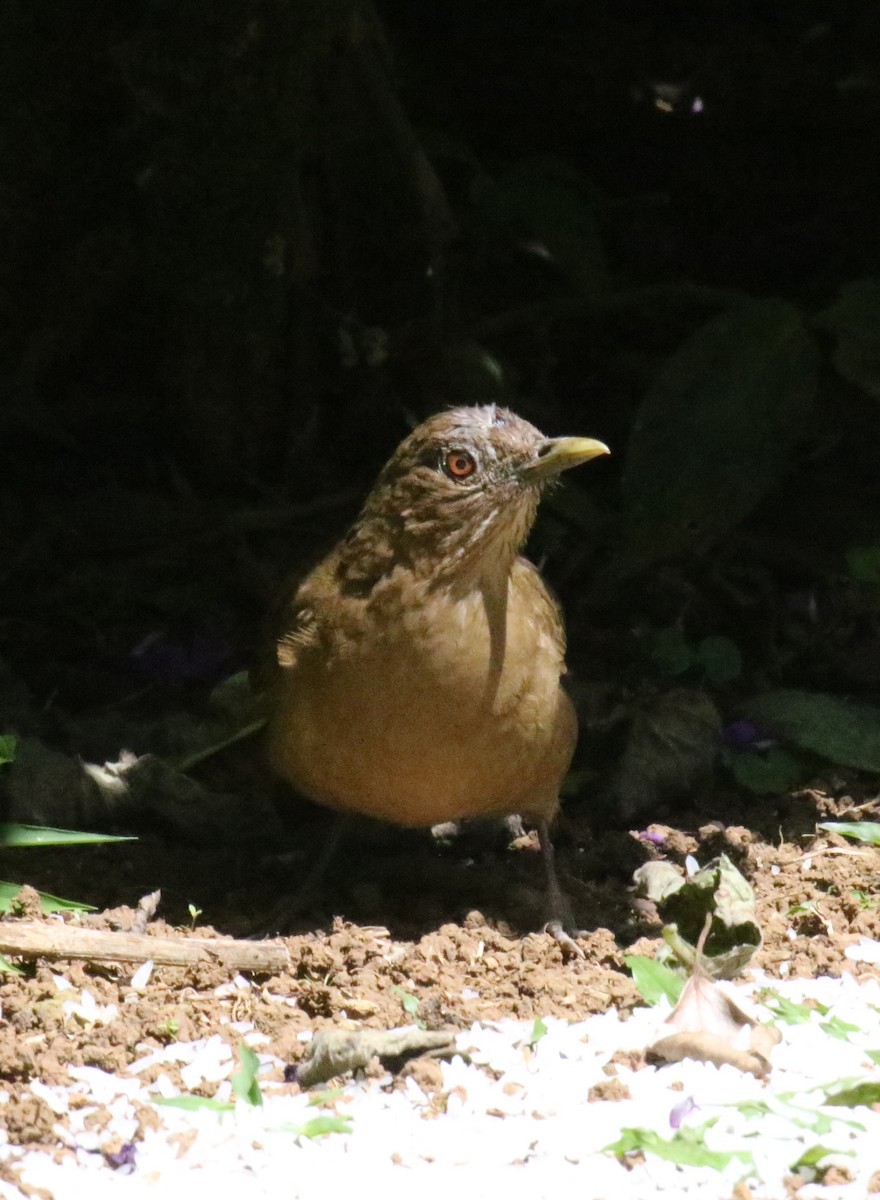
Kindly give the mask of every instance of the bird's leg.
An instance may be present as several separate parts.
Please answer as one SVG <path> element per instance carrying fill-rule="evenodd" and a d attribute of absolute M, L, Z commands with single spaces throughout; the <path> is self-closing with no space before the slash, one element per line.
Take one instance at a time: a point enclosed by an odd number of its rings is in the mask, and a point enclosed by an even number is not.
<path fill-rule="evenodd" d="M 345 816 L 337 816 L 333 822 L 323 844 L 294 892 L 281 898 L 268 915 L 253 931 L 253 935 L 276 936 L 283 928 L 286 933 L 291 921 L 311 902 L 316 888 L 321 882 L 329 865 L 338 849 L 349 823 Z"/>
<path fill-rule="evenodd" d="M 576 927 L 569 903 L 562 891 L 556 871 L 555 852 L 550 832 L 550 823 L 546 820 L 540 820 L 537 824 L 538 836 L 545 867 L 547 883 L 546 900 L 548 919 L 545 928 L 563 947 L 583 958 L 583 952 L 574 939 L 579 933 Z"/>
<path fill-rule="evenodd" d="M 504 818 L 505 823 L 507 827 L 508 835 L 511 841 L 525 836 L 525 830 L 522 815 L 513 813 Z"/>

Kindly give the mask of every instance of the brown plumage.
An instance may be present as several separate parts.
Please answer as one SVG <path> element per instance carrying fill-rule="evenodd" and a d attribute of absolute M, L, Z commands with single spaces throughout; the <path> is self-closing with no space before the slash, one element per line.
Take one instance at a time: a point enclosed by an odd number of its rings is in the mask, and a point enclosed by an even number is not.
<path fill-rule="evenodd" d="M 536 569 L 518 553 L 533 523 L 542 488 L 563 470 L 609 451 L 601 442 L 575 438 L 550 439 L 508 410 L 491 405 L 440 412 L 411 432 L 386 465 L 351 530 L 299 586 L 283 614 L 270 691 L 269 756 L 276 771 L 302 793 L 321 804 L 406 825 L 429 825 L 458 818 L 520 813 L 537 821 L 548 860 L 551 908 L 560 908 L 546 826 L 558 809 L 559 786 L 572 758 L 577 730 L 574 710 L 559 681 L 564 669 L 564 632 L 560 612 Z"/>

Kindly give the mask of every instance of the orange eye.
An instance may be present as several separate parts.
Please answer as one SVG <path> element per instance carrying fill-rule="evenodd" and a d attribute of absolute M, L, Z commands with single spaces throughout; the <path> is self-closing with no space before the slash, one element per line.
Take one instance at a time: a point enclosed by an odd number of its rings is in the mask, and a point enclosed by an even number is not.
<path fill-rule="evenodd" d="M 463 480 L 471 476 L 476 471 L 476 462 L 474 458 L 469 452 L 462 450 L 452 450 L 447 453 L 444 460 L 444 471 L 452 478 L 456 480 Z"/>

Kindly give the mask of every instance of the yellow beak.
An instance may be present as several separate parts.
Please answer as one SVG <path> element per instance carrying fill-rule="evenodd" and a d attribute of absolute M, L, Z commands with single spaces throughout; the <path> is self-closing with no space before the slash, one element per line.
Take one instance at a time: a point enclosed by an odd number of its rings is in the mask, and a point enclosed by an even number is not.
<path fill-rule="evenodd" d="M 563 437 L 544 441 L 539 447 L 535 458 L 520 469 L 520 479 L 529 484 L 538 483 L 599 456 L 610 454 L 609 448 L 602 442 L 591 438 L 571 437 Z"/>

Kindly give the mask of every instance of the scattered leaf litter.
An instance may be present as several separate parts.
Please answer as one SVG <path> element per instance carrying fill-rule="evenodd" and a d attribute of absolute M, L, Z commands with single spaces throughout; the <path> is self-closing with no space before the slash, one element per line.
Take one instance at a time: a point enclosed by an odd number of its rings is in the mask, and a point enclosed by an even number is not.
<path fill-rule="evenodd" d="M 591 1199 L 695 1196 L 703 1200 L 773 1200 L 788 1193 L 805 1200 L 863 1198 L 878 1187 L 880 1176 L 880 982 L 850 977 L 781 981 L 757 971 L 750 984 L 720 985 L 755 1022 L 775 1023 L 780 1033 L 767 1078 L 688 1059 L 658 1068 L 645 1063 L 644 1052 L 664 1029 L 669 1003 L 622 1013 L 614 1009 L 572 1023 L 549 1015 L 539 1023 L 506 1019 L 472 1026 L 456 1035 L 459 1053 L 449 1061 L 431 1061 L 429 1072 L 396 1078 L 379 1066 L 335 1086 L 304 1091 L 283 1081 L 285 1064 L 259 1048 L 267 1040 L 245 1020 L 235 1022 L 234 1034 L 254 1052 L 259 1105 L 235 1097 L 232 1079 L 245 1059 L 218 1035 L 144 1051 L 124 1072 L 114 1074 L 91 1066 L 68 1067 L 68 1084 L 30 1081 L 29 1099 L 51 1113 L 52 1145 L 21 1150 L 7 1129 L 0 1133 L 0 1198 L 17 1200 L 43 1193 L 60 1200 L 88 1195 L 94 1200 L 188 1194 L 194 1187 L 216 1200 L 241 1196 L 327 1196 L 367 1178 L 385 1194 L 433 1195 L 468 1168 L 467 1196 L 552 1196 L 564 1185 Z M 69 987 L 63 993 L 73 1019 L 101 1020 L 100 1006 Z M 0 1122 L 9 1097 L 0 1084 Z"/>

